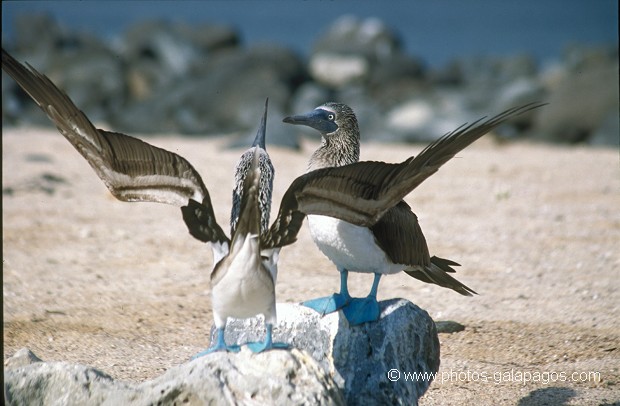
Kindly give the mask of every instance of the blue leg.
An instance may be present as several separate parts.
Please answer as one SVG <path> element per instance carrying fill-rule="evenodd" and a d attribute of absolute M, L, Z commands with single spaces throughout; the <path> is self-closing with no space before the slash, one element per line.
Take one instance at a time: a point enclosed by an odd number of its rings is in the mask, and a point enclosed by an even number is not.
<path fill-rule="evenodd" d="M 372 288 L 369 294 L 366 298 L 353 298 L 348 305 L 343 308 L 343 312 L 350 325 L 358 325 L 367 322 L 375 321 L 379 319 L 380 313 L 379 305 L 376 298 L 378 286 L 382 275 L 375 272 Z"/>
<path fill-rule="evenodd" d="M 266 333 L 265 341 L 261 343 L 259 342 L 255 342 L 247 343 L 247 345 L 253 353 L 258 353 L 262 352 L 266 350 L 275 349 L 285 349 L 289 348 L 288 344 L 284 343 L 272 342 L 272 331 L 273 325 L 268 323 L 266 327 L 267 332 Z"/>
<path fill-rule="evenodd" d="M 340 293 L 336 293 L 330 296 L 310 300 L 302 303 L 302 305 L 310 308 L 322 315 L 328 314 L 336 311 L 347 305 L 351 299 L 348 290 L 347 282 L 348 278 L 348 271 L 345 269 L 340 269 L 340 276 L 341 280 L 340 287 Z"/>
<path fill-rule="evenodd" d="M 224 335 L 225 327 L 216 329 L 217 336 L 215 344 L 206 350 L 199 353 L 192 357 L 192 360 L 214 352 L 220 351 L 237 352 L 240 350 L 240 346 L 236 345 L 227 346 L 225 342 Z"/>

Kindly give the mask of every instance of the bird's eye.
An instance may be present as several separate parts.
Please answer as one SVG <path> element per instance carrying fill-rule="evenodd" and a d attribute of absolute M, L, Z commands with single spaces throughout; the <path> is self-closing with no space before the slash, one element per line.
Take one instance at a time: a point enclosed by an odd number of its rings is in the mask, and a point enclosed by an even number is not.
<path fill-rule="evenodd" d="M 329 119 L 327 120 L 333 121 L 335 119 L 335 115 L 333 114 L 328 114 L 327 118 Z"/>

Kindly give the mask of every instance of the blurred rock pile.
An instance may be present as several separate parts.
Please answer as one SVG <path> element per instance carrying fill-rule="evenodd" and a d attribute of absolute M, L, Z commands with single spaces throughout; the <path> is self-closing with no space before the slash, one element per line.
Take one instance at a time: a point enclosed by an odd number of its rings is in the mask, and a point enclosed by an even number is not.
<path fill-rule="evenodd" d="M 138 23 L 111 44 L 87 34 L 72 32 L 45 15 L 20 16 L 15 22 L 15 41 L 2 45 L 19 60 L 27 62 L 50 77 L 93 120 L 117 131 L 136 133 L 212 134 L 245 133 L 254 129 L 266 97 L 270 98 L 270 117 L 283 117 L 288 114 L 304 112 L 332 99 L 351 105 L 357 113 L 364 139 L 413 142 L 432 140 L 466 122 L 532 101 L 545 101 L 550 105 L 503 127 L 500 132 L 503 137 L 528 137 L 551 142 L 619 145 L 618 64 L 618 44 L 596 49 L 573 46 L 567 49 L 562 60 L 541 68 L 533 58 L 526 54 L 497 58 L 472 57 L 460 59 L 438 69 L 429 69 L 422 59 L 406 54 L 397 34 L 377 19 L 340 18 L 318 37 L 307 60 L 289 49 L 273 44 L 247 47 L 240 43 L 238 31 L 230 27 L 215 25 L 188 25 L 155 21 Z M 48 123 L 46 117 L 18 90 L 17 85 L 2 74 L 3 125 Z M 304 129 L 288 127 L 273 119 L 268 124 L 270 144 L 296 146 L 295 134 Z"/>

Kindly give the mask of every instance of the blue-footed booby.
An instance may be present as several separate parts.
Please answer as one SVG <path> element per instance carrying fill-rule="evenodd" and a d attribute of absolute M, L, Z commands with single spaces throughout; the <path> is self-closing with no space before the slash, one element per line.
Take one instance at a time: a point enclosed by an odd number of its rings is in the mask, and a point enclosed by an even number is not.
<path fill-rule="evenodd" d="M 247 317 L 263 313 L 266 319 L 267 331 L 265 342 L 248 344 L 253 351 L 260 351 L 274 347 L 271 338 L 271 326 L 275 319 L 275 259 L 270 254 L 279 250 L 280 245 L 274 245 L 264 252 L 259 249 L 260 224 L 267 224 L 271 200 L 271 184 L 273 177 L 273 168 L 265 149 L 265 134 L 267 103 L 254 145 L 242 157 L 238 165 L 235 191 L 237 195 L 232 212 L 232 239 L 228 239 L 215 218 L 208 191 L 198 173 L 188 161 L 176 154 L 124 134 L 97 129 L 64 92 L 57 88 L 51 80 L 31 67 L 22 65 L 3 49 L 2 54 L 2 67 L 42 109 L 65 137 L 87 161 L 117 199 L 132 202 L 146 201 L 170 204 L 181 207 L 183 217 L 192 235 L 194 215 L 199 212 L 203 221 L 197 239 L 211 243 L 214 253 L 214 268 L 211 274 L 214 314 L 219 337 L 213 349 L 239 350 L 236 346 L 227 347 L 223 341 L 223 331 L 227 317 Z M 294 241 L 294 235 L 292 239 L 278 239 L 289 244 Z M 236 290 L 237 281 L 241 287 Z"/>
<path fill-rule="evenodd" d="M 217 336 L 215 344 L 210 348 L 198 354 L 194 358 L 219 350 L 238 351 L 239 347 L 235 345 L 229 346 L 225 344 L 224 333 L 228 318 L 249 318 L 261 313 L 265 316 L 266 334 L 264 342 L 255 342 L 246 344 L 254 353 L 274 348 L 289 348 L 286 344 L 272 342 L 272 329 L 277 320 L 275 296 L 275 278 L 272 270 L 266 265 L 260 245 L 262 212 L 260 202 L 262 173 L 261 158 L 261 149 L 258 145 L 252 148 L 252 159 L 244 176 L 236 226 L 232 235 L 232 241 L 228 242 L 229 252 L 215 266 L 211 274 L 211 285 L 212 303 Z M 196 211 L 191 205 L 182 208 L 185 219 L 191 218 Z M 264 119 L 262 130 L 264 131 Z"/>
<path fill-rule="evenodd" d="M 328 211 L 311 213 L 306 209 L 311 236 L 318 247 L 336 266 L 340 274 L 340 292 L 327 297 L 307 301 L 303 304 L 323 314 L 342 309 L 349 322 L 353 325 L 375 320 L 380 316 L 376 296 L 381 276 L 402 271 L 419 280 L 452 289 L 463 295 L 470 296 L 476 292 L 451 276 L 458 263 L 431 255 L 416 216 L 401 198 L 382 201 L 382 195 L 393 195 L 395 185 L 404 184 L 409 191 L 435 172 L 459 151 L 510 117 L 540 106 L 532 104 L 509 110 L 485 121 L 481 119 L 469 125 L 464 125 L 431 144 L 418 157 L 407 160 L 415 170 L 411 173 L 415 180 L 412 185 L 400 177 L 399 166 L 379 162 L 355 163 L 359 160 L 360 134 L 356 117 L 352 109 L 345 104 L 329 102 L 306 114 L 287 117 L 282 121 L 286 123 L 309 126 L 319 131 L 322 137 L 320 146 L 312 155 L 308 167 L 309 172 L 324 168 L 342 167 L 348 168 L 347 175 L 357 178 L 352 187 L 348 177 L 345 184 L 353 194 L 350 201 L 345 204 L 352 210 L 359 209 L 370 202 L 381 207 L 380 214 L 374 214 L 372 222 L 363 214 L 364 220 L 331 215 Z M 365 298 L 351 298 L 347 284 L 348 272 L 373 273 L 374 279 L 369 295 Z M 333 179 L 332 189 L 342 189 L 346 181 Z M 371 171 L 389 174 L 383 178 Z M 325 194 L 320 196 L 329 202 L 330 196 Z M 368 183 L 371 177 L 375 183 Z"/>

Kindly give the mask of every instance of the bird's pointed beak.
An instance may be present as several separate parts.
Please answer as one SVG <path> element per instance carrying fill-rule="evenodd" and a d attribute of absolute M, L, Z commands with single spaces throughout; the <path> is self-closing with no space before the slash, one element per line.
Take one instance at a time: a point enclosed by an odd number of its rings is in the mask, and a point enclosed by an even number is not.
<path fill-rule="evenodd" d="M 325 111 L 320 109 L 316 109 L 311 112 L 305 114 L 299 115 L 289 116 L 283 119 L 283 122 L 290 124 L 299 125 L 303 125 L 308 126 L 315 129 L 324 134 L 327 134 L 335 131 L 339 128 L 334 122 L 327 119 Z"/>
<path fill-rule="evenodd" d="M 262 118 L 252 146 L 257 146 L 266 151 L 266 146 L 265 142 L 266 136 L 266 124 L 268 108 L 268 97 L 265 102 L 264 113 Z"/>

